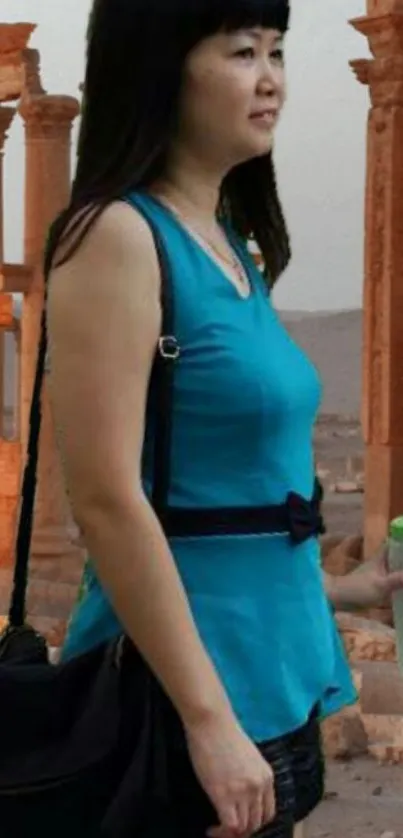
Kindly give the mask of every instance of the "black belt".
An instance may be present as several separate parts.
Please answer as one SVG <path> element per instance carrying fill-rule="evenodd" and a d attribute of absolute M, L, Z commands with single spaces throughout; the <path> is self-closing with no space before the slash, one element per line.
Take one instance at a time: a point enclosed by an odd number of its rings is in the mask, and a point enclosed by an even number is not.
<path fill-rule="evenodd" d="M 320 482 L 316 478 L 313 497 L 309 501 L 297 493 L 289 492 L 283 504 L 258 507 L 242 507 L 193 509 L 169 507 L 160 516 L 166 537 L 181 537 L 288 533 L 293 544 L 299 544 L 314 536 L 324 534 L 325 530 L 321 509 L 323 490 Z"/>

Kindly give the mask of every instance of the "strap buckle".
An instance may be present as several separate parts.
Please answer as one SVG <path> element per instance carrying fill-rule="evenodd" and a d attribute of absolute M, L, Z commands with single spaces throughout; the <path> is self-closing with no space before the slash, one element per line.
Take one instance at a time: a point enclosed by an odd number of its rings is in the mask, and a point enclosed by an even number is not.
<path fill-rule="evenodd" d="M 175 361 L 179 358 L 180 354 L 180 347 L 175 337 L 171 335 L 168 335 L 159 337 L 158 345 L 158 349 L 160 356 L 165 360 L 171 361 Z"/>

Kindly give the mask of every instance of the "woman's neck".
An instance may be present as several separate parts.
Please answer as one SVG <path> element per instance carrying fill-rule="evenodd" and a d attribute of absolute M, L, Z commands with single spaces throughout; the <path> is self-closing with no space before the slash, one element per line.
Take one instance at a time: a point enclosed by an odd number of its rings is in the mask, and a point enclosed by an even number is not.
<path fill-rule="evenodd" d="M 170 204 L 191 223 L 201 224 L 207 229 L 216 225 L 217 212 L 219 201 L 222 178 L 215 172 L 209 171 L 201 166 L 200 162 L 188 159 L 180 161 L 180 165 L 171 164 L 166 175 L 154 184 L 151 191 L 158 197 Z"/>

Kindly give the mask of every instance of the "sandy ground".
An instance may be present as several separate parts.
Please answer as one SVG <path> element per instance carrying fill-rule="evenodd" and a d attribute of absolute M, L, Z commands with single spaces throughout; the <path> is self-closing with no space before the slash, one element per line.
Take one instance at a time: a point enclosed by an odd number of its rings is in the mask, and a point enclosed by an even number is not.
<path fill-rule="evenodd" d="M 358 759 L 346 764 L 333 763 L 328 766 L 327 799 L 312 817 L 306 832 L 306 838 L 382 838 L 403 838 L 403 768 L 399 766 L 379 766 L 375 761 L 368 759 Z"/>

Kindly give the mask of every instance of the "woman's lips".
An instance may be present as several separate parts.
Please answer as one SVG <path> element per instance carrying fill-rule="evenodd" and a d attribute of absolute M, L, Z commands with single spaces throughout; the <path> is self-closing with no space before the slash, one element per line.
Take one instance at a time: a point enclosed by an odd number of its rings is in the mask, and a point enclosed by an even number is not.
<path fill-rule="evenodd" d="M 251 114 L 250 118 L 255 124 L 259 124 L 263 127 L 272 127 L 276 121 L 277 117 L 277 112 L 272 110 L 268 110 Z"/>

